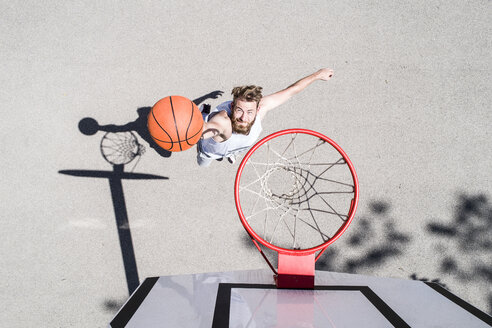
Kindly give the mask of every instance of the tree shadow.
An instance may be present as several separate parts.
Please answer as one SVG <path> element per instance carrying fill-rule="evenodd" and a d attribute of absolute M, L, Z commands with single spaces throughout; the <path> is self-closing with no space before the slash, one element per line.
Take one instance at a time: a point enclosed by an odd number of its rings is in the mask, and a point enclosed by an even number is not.
<path fill-rule="evenodd" d="M 101 125 L 93 118 L 87 117 L 80 120 L 78 125 L 80 132 L 86 135 L 93 135 L 99 131 L 116 133 L 117 132 L 124 132 L 133 131 L 137 133 L 142 139 L 148 143 L 149 147 L 153 149 L 158 154 L 163 157 L 170 157 L 172 153 L 162 148 L 155 143 L 150 134 L 147 127 L 147 119 L 152 107 L 147 106 L 145 107 L 141 107 L 137 109 L 137 117 L 134 121 L 121 125 L 111 124 Z M 218 89 L 193 100 L 194 103 L 198 106 L 207 99 L 216 99 L 224 93 Z M 205 105 L 206 108 L 210 106 L 209 105 Z"/>
<path fill-rule="evenodd" d="M 411 240 L 409 235 L 399 230 L 394 220 L 389 214 L 391 206 L 387 201 L 374 201 L 370 203 L 371 216 L 362 216 L 353 221 L 351 228 L 351 235 L 346 239 L 342 240 L 335 246 L 331 245 L 321 257 L 316 264 L 316 270 L 338 271 L 352 273 L 357 273 L 363 270 L 379 267 L 394 258 L 403 254 L 406 246 Z M 348 254 L 348 250 L 352 250 L 352 254 Z"/>
<path fill-rule="evenodd" d="M 445 288 L 448 289 L 448 286 L 444 283 L 438 278 L 436 279 L 432 279 L 432 280 L 428 278 L 424 277 L 420 277 L 415 273 L 414 273 L 409 277 L 413 280 L 417 280 L 425 282 L 429 282 L 436 283 Z"/>
<path fill-rule="evenodd" d="M 476 281 L 483 285 L 489 285 L 492 281 L 492 205 L 484 194 L 471 195 L 463 194 L 457 198 L 453 219 L 446 223 L 438 222 L 430 222 L 424 227 L 425 231 L 437 240 L 436 253 L 441 255 L 437 262 L 431 263 L 443 274 L 451 275 L 465 282 Z M 410 234 L 400 230 L 396 220 L 390 216 L 391 206 L 387 201 L 379 200 L 370 202 L 370 214 L 357 217 L 349 228 L 349 234 L 328 247 L 316 264 L 317 270 L 353 273 L 363 273 L 382 266 L 405 255 L 405 249 L 413 242 Z M 436 283 L 448 289 L 448 285 L 440 278 L 430 278 L 414 273 L 408 277 L 414 280 Z M 489 313 L 492 313 L 492 292 L 488 288 L 484 295 L 489 308 Z M 243 243 L 251 242 L 249 237 L 245 237 Z"/>
<path fill-rule="evenodd" d="M 275 251 L 265 246 L 258 242 L 258 246 L 261 250 L 260 254 L 265 260 L 269 266 L 272 270 L 273 272 L 277 271 L 274 269 L 278 267 L 278 253 Z M 259 252 L 252 239 L 247 232 L 240 237 L 242 245 L 252 250 L 256 250 L 256 252 Z"/>
<path fill-rule="evenodd" d="M 106 299 L 103 303 L 102 305 L 104 309 L 106 312 L 114 314 L 115 313 L 123 306 L 126 300 Z"/>
<path fill-rule="evenodd" d="M 316 263 L 316 270 L 344 272 L 351 273 L 358 273 L 364 270 L 376 268 L 396 257 L 402 255 L 406 246 L 411 240 L 410 236 L 404 232 L 399 230 L 394 220 L 389 214 L 391 206 L 387 201 L 374 201 L 370 203 L 371 215 L 360 217 L 354 220 L 350 228 L 351 234 L 345 239 L 339 239 L 336 243 L 329 246 Z M 249 248 L 256 248 L 248 235 L 245 235 L 241 240 L 243 244 Z M 265 248 L 265 253 L 274 265 L 276 264 L 276 253 L 270 254 L 269 249 Z M 351 254 L 347 251 L 352 250 Z"/>
<path fill-rule="evenodd" d="M 444 223 L 440 222 L 429 222 L 426 227 L 426 232 L 438 240 L 435 247 L 441 256 L 440 262 L 438 263 L 440 272 L 450 275 L 459 280 L 467 282 L 473 281 L 489 286 L 492 282 L 492 205 L 484 194 L 467 194 L 463 193 L 458 196 L 454 210 L 453 218 L 448 222 Z M 492 313 L 492 292 L 489 290 L 486 297 L 489 305 L 489 313 Z"/>
<path fill-rule="evenodd" d="M 240 239 L 243 246 L 250 249 L 256 249 L 256 248 L 249 234 L 246 233 L 241 235 Z"/>

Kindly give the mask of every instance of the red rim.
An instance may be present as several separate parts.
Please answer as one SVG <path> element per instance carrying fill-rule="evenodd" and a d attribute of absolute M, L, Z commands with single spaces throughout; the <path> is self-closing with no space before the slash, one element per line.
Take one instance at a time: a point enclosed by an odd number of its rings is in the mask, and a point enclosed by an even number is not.
<path fill-rule="evenodd" d="M 354 217 L 358 202 L 358 179 L 353 165 L 344 151 L 332 140 L 320 133 L 315 131 L 304 129 L 288 129 L 276 132 L 262 139 L 253 146 L 245 155 L 238 169 L 235 180 L 235 190 L 234 195 L 236 208 L 241 221 L 244 227 L 251 237 L 265 246 L 273 250 L 283 254 L 300 255 L 304 255 L 314 253 L 325 248 L 331 244 L 343 234 L 350 224 Z M 294 133 L 300 133 L 312 135 L 326 141 L 340 153 L 346 162 L 350 170 L 354 184 L 354 197 L 351 204 L 347 220 L 338 230 L 333 237 L 324 243 L 308 249 L 294 250 L 279 247 L 268 242 L 262 238 L 251 228 L 244 215 L 240 204 L 239 187 L 242 172 L 248 160 L 256 150 L 271 139 L 287 134 L 291 134 Z"/>

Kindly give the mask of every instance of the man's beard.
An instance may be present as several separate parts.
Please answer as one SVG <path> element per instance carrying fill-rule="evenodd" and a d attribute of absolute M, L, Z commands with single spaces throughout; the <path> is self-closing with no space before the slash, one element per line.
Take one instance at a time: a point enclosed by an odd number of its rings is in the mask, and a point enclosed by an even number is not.
<path fill-rule="evenodd" d="M 244 123 L 246 122 L 239 122 L 236 118 L 232 117 L 231 119 L 232 127 L 232 131 L 235 133 L 239 134 L 248 135 L 256 119 L 256 116 L 255 118 L 252 122 L 245 124 Z"/>

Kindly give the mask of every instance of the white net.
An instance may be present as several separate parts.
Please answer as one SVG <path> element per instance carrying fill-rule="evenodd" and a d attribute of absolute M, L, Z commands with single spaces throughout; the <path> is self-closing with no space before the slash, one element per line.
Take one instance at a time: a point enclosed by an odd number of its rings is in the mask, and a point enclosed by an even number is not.
<path fill-rule="evenodd" d="M 338 150 L 325 140 L 305 133 L 291 133 L 274 138 L 259 147 L 246 162 L 240 178 L 239 190 L 240 206 L 250 227 L 266 242 L 287 249 L 306 249 L 318 246 L 330 240 L 347 221 L 351 203 L 355 196 L 355 182 L 346 161 Z"/>

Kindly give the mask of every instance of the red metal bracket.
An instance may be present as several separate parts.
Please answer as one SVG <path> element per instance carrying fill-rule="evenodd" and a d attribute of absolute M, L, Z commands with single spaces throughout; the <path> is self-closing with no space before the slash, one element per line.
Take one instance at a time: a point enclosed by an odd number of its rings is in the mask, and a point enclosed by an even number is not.
<path fill-rule="evenodd" d="M 278 253 L 278 274 L 276 277 L 276 284 L 278 288 L 302 288 L 306 289 L 310 288 L 314 288 L 315 264 L 315 255 L 314 253 L 306 255 L 295 255 Z"/>

